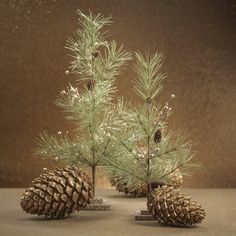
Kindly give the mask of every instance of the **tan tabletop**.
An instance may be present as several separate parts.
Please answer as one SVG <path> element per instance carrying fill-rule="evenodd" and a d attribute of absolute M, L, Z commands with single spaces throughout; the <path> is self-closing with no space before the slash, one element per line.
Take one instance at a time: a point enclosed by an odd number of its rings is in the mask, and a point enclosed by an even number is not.
<path fill-rule="evenodd" d="M 184 235 L 202 236 L 207 235 L 221 236 L 236 235 L 236 189 L 185 189 L 181 191 L 192 195 L 195 200 L 199 201 L 206 210 L 207 216 L 201 225 L 195 228 L 182 228 L 159 225 L 157 222 L 135 221 L 133 215 L 136 210 L 145 206 L 145 198 L 130 198 L 122 195 L 113 190 L 97 190 L 97 196 L 102 196 L 110 201 L 111 205 L 111 210 L 102 212 L 90 211 L 82 211 L 74 214 L 70 217 L 62 220 L 47 220 L 43 217 L 31 216 L 22 211 L 19 205 L 19 201 L 24 189 L 0 189 L 0 236 L 76 236 L 115 236 L 119 235 L 124 236 L 153 236 L 160 235 L 164 236 L 173 235 L 179 236 Z"/>

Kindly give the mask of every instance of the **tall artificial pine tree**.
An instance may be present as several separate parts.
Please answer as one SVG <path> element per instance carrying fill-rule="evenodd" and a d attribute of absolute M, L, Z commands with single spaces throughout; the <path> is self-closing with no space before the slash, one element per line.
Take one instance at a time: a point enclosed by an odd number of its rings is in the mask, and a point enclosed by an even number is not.
<path fill-rule="evenodd" d="M 76 128 L 73 132 L 73 139 L 60 131 L 57 135 L 53 135 L 43 132 L 38 139 L 38 147 L 35 154 L 45 157 L 53 158 L 57 160 L 64 160 L 72 164 L 76 164 L 85 165 L 91 167 L 92 172 L 93 196 L 95 196 L 96 172 L 96 166 L 105 164 L 103 158 L 109 156 L 110 149 L 113 148 L 111 144 L 114 131 L 119 130 L 121 120 L 118 115 L 119 111 L 118 106 L 113 105 L 113 101 L 116 90 L 114 85 L 115 79 L 126 62 L 131 59 L 130 54 L 124 51 L 122 45 L 118 46 L 114 40 L 110 42 L 106 38 L 106 32 L 103 28 L 111 23 L 111 17 L 104 18 L 101 14 L 94 15 L 90 12 L 87 16 L 78 10 L 79 19 L 79 27 L 74 36 L 68 39 L 66 48 L 70 50 L 72 59 L 69 69 L 65 72 L 66 74 L 73 73 L 78 77 L 76 86 L 69 84 L 68 88 L 62 91 L 55 104 L 64 110 L 67 119 L 75 124 Z"/>

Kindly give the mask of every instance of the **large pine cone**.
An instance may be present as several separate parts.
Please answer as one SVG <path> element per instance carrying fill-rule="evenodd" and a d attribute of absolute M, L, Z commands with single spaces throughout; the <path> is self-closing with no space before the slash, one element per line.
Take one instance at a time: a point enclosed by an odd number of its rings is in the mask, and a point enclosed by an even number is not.
<path fill-rule="evenodd" d="M 120 192 L 124 193 L 133 197 L 143 197 L 147 195 L 147 189 L 146 184 L 142 186 L 143 185 L 132 187 L 134 188 L 129 188 L 126 180 L 122 176 L 116 177 L 110 177 L 110 181 L 113 187 L 114 186 L 118 192 Z M 169 184 L 164 183 L 160 181 L 156 181 L 151 183 L 151 189 L 154 189 L 160 186 L 168 185 L 169 186 L 178 187 L 182 185 L 183 183 L 183 176 L 180 170 L 178 169 L 177 169 L 172 173 L 170 174 L 169 179 L 170 179 Z"/>
<path fill-rule="evenodd" d="M 159 223 L 169 224 L 170 225 L 183 226 L 187 226 L 199 224 L 205 217 L 205 210 L 201 208 L 201 206 L 194 201 L 190 197 L 180 193 L 178 189 L 174 189 L 173 187 L 163 186 L 159 187 L 153 191 L 149 200 L 148 208 L 153 217 L 157 218 Z"/>
<path fill-rule="evenodd" d="M 22 196 L 20 203 L 22 209 L 31 214 L 44 215 L 47 217 L 54 217 L 61 218 L 65 216 L 65 213 L 69 215 L 77 210 L 79 210 L 87 205 L 92 197 L 91 189 L 91 185 L 88 178 L 86 174 L 76 167 L 68 166 L 62 169 L 57 169 L 54 171 L 44 170 L 42 174 L 32 182 L 32 186 L 28 188 Z"/>
<path fill-rule="evenodd" d="M 138 186 L 131 188 L 129 188 L 127 182 L 124 178 L 120 176 L 121 177 L 116 177 L 110 178 L 110 183 L 111 181 L 112 186 L 114 186 L 118 192 L 120 192 L 124 193 L 133 197 L 141 197 L 146 196 L 147 193 L 146 186 L 142 186 L 138 187 Z"/>

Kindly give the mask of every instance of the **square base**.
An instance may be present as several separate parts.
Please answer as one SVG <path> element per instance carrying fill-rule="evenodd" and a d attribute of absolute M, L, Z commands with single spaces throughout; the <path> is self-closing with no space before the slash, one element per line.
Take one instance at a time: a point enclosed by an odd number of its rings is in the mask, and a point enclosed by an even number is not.
<path fill-rule="evenodd" d="M 147 209 L 141 209 L 136 212 L 135 213 L 135 220 L 140 221 L 157 221 L 157 219 L 152 216 Z"/>
<path fill-rule="evenodd" d="M 110 210 L 110 203 L 107 201 L 101 198 L 94 198 L 96 199 L 92 199 L 90 202 L 90 204 L 86 204 L 88 205 L 84 208 L 80 210 L 85 210 L 100 211 Z"/>

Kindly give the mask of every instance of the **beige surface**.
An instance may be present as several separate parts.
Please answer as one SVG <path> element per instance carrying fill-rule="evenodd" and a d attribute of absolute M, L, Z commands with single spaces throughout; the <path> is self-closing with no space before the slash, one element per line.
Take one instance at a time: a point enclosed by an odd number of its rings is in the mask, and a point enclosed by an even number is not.
<path fill-rule="evenodd" d="M 98 195 L 103 196 L 111 202 L 111 210 L 103 212 L 88 212 L 83 211 L 74 214 L 69 218 L 61 220 L 46 220 L 42 217 L 32 216 L 28 215 L 20 209 L 19 202 L 23 189 L 0 189 L 0 236 L 154 236 L 158 235 L 169 236 L 180 236 L 184 235 L 203 236 L 230 236 L 236 235 L 236 205 L 235 201 L 236 193 L 236 189 L 185 189 L 182 191 L 193 195 L 195 200 L 199 201 L 206 210 L 207 217 L 199 227 L 193 228 L 182 228 L 162 226 L 155 222 L 145 222 L 135 221 L 132 213 L 141 207 L 145 207 L 145 198 L 136 199 L 125 197 L 113 190 L 99 190 Z"/>
<path fill-rule="evenodd" d="M 75 10 L 79 9 L 113 16 L 114 23 L 110 29 L 113 38 L 120 43 L 125 43 L 126 48 L 131 50 L 152 51 L 160 50 L 164 52 L 166 57 L 164 68 L 168 75 L 168 79 L 165 84 L 165 89 L 158 100 L 162 102 L 166 100 L 171 93 L 175 93 L 176 97 L 173 108 L 174 114 L 170 120 L 170 126 L 174 129 L 183 129 L 196 144 L 197 160 L 204 163 L 204 168 L 200 171 L 189 181 L 185 181 L 185 186 L 224 187 L 236 187 L 236 151 L 235 147 L 236 139 L 236 127 L 235 123 L 236 109 L 236 59 L 236 9 L 235 0 L 95 0 L 0 0 L 0 131 L 0 186 L 14 187 L 27 186 L 31 180 L 38 176 L 44 167 L 49 167 L 54 165 L 48 161 L 33 158 L 32 153 L 35 147 L 35 139 L 40 132 L 47 130 L 54 134 L 60 130 L 64 132 L 72 127 L 63 119 L 63 113 L 55 106 L 53 102 L 58 94 L 65 86 L 71 78 L 64 73 L 68 66 L 69 58 L 64 47 L 65 41 L 76 30 L 77 24 Z M 135 97 L 131 92 L 130 86 L 133 75 L 130 70 L 125 70 L 117 83 L 121 94 L 135 101 Z"/>

